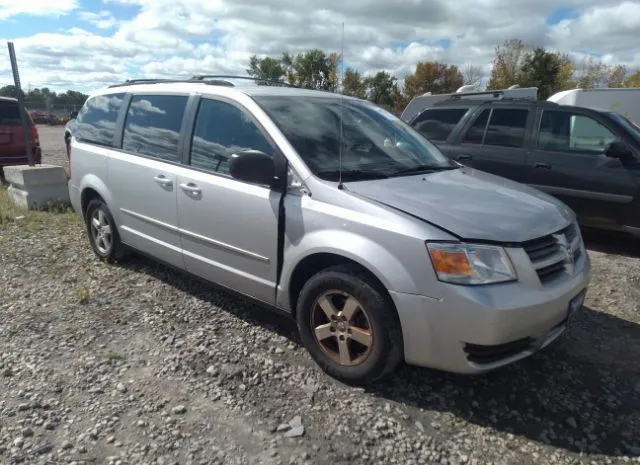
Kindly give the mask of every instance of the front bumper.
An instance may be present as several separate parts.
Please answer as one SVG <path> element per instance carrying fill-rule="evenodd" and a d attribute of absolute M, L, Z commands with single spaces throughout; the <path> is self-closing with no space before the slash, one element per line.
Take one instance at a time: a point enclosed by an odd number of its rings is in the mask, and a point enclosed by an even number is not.
<path fill-rule="evenodd" d="M 591 267 L 586 251 L 576 266 L 572 276 L 567 276 L 552 285 L 543 285 L 533 276 L 520 276 L 520 281 L 488 286 L 459 286 L 442 283 L 442 297 L 435 298 L 389 291 L 399 313 L 403 333 L 405 360 L 410 364 L 460 373 L 480 373 L 492 370 L 524 358 L 547 346 L 565 331 L 570 301 L 586 289 L 590 281 Z"/>

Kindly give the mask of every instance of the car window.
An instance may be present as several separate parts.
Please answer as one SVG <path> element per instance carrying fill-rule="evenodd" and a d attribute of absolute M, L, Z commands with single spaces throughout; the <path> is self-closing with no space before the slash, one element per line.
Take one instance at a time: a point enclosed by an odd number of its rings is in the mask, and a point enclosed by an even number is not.
<path fill-rule="evenodd" d="M 228 160 L 233 153 L 245 150 L 259 150 L 269 155 L 273 154 L 273 147 L 246 113 L 236 106 L 222 101 L 207 99 L 202 99 L 199 106 L 194 133 L 192 138 L 190 164 L 195 167 L 227 175 L 229 174 Z"/>
<path fill-rule="evenodd" d="M 500 146 L 505 147 L 522 147 L 524 141 L 528 110 L 522 109 L 494 108 L 491 114 L 490 120 L 484 140 L 484 145 Z"/>
<path fill-rule="evenodd" d="M 567 112 L 545 110 L 542 115 L 539 134 L 538 146 L 544 150 L 590 153 L 597 154 L 603 152 L 607 145 L 614 141 L 616 137 L 614 133 L 593 118 L 583 115 Z"/>
<path fill-rule="evenodd" d="M 4 101 L 0 100 L 0 125 L 11 126 L 16 126 L 21 124 L 19 108 L 17 103 L 12 101 Z"/>
<path fill-rule="evenodd" d="M 117 118 L 124 99 L 125 93 L 119 93 L 96 96 L 89 98 L 79 113 L 76 122 L 74 133 L 75 139 L 85 142 L 107 146 L 112 146 Z"/>
<path fill-rule="evenodd" d="M 489 119 L 490 109 L 485 109 L 476 119 L 471 126 L 463 138 L 462 143 L 477 144 L 482 144 L 483 142 L 484 135 L 488 120 Z"/>
<path fill-rule="evenodd" d="M 411 125 L 422 135 L 431 140 L 442 141 L 446 140 L 451 133 L 462 118 L 467 112 L 469 108 L 456 108 L 452 109 L 430 109 L 423 112 Z"/>
<path fill-rule="evenodd" d="M 173 95 L 139 95 L 133 97 L 126 118 L 123 141 L 123 149 L 137 153 L 156 157 L 163 160 L 175 162 L 179 162 L 178 143 L 182 121 L 188 98 L 187 96 Z"/>

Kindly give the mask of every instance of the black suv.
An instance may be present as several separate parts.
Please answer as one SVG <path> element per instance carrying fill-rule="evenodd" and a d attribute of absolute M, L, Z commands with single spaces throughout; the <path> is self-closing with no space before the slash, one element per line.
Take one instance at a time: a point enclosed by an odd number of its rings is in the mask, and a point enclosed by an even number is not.
<path fill-rule="evenodd" d="M 583 226 L 627 231 L 640 238 L 640 128 L 620 114 L 573 106 L 559 105 L 551 102 L 520 99 L 489 100 L 454 97 L 438 102 L 415 115 L 408 123 L 435 144 L 450 158 L 471 167 L 530 185 L 555 196 L 562 200 L 576 212 Z"/>

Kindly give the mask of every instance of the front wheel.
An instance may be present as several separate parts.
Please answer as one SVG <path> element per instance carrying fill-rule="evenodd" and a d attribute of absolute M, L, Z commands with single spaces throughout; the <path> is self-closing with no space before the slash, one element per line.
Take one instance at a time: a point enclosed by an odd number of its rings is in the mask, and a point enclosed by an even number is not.
<path fill-rule="evenodd" d="M 385 296 L 369 278 L 358 270 L 347 267 L 336 267 L 321 272 L 312 277 L 304 286 L 298 300 L 296 319 L 302 341 L 314 360 L 329 375 L 348 384 L 365 384 L 381 378 L 395 369 L 402 360 L 403 346 L 401 330 L 395 310 Z"/>
<path fill-rule="evenodd" d="M 100 199 L 92 199 L 87 207 L 85 217 L 90 243 L 96 255 L 101 259 L 108 262 L 113 262 L 118 261 L 125 256 L 126 250 L 120 239 L 114 220 L 105 202 Z"/>

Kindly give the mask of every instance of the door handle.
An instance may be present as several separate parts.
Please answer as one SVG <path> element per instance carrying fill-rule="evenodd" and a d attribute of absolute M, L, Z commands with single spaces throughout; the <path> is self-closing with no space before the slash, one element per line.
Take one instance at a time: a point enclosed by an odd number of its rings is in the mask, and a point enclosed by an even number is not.
<path fill-rule="evenodd" d="M 193 183 L 182 183 L 181 185 L 180 183 L 180 188 L 187 193 L 191 195 L 198 195 L 202 192 L 200 188 L 196 185 Z"/>
<path fill-rule="evenodd" d="M 535 164 L 534 162 L 534 168 L 540 168 L 547 169 L 551 169 L 551 165 L 547 163 L 540 162 L 536 162 Z"/>
<path fill-rule="evenodd" d="M 163 175 L 159 175 L 154 177 L 154 180 L 160 185 L 164 187 L 168 187 L 172 185 L 173 184 L 172 180 Z"/>
<path fill-rule="evenodd" d="M 459 155 L 457 158 L 457 160 L 462 161 L 467 161 L 472 159 L 473 157 L 470 155 Z"/>

